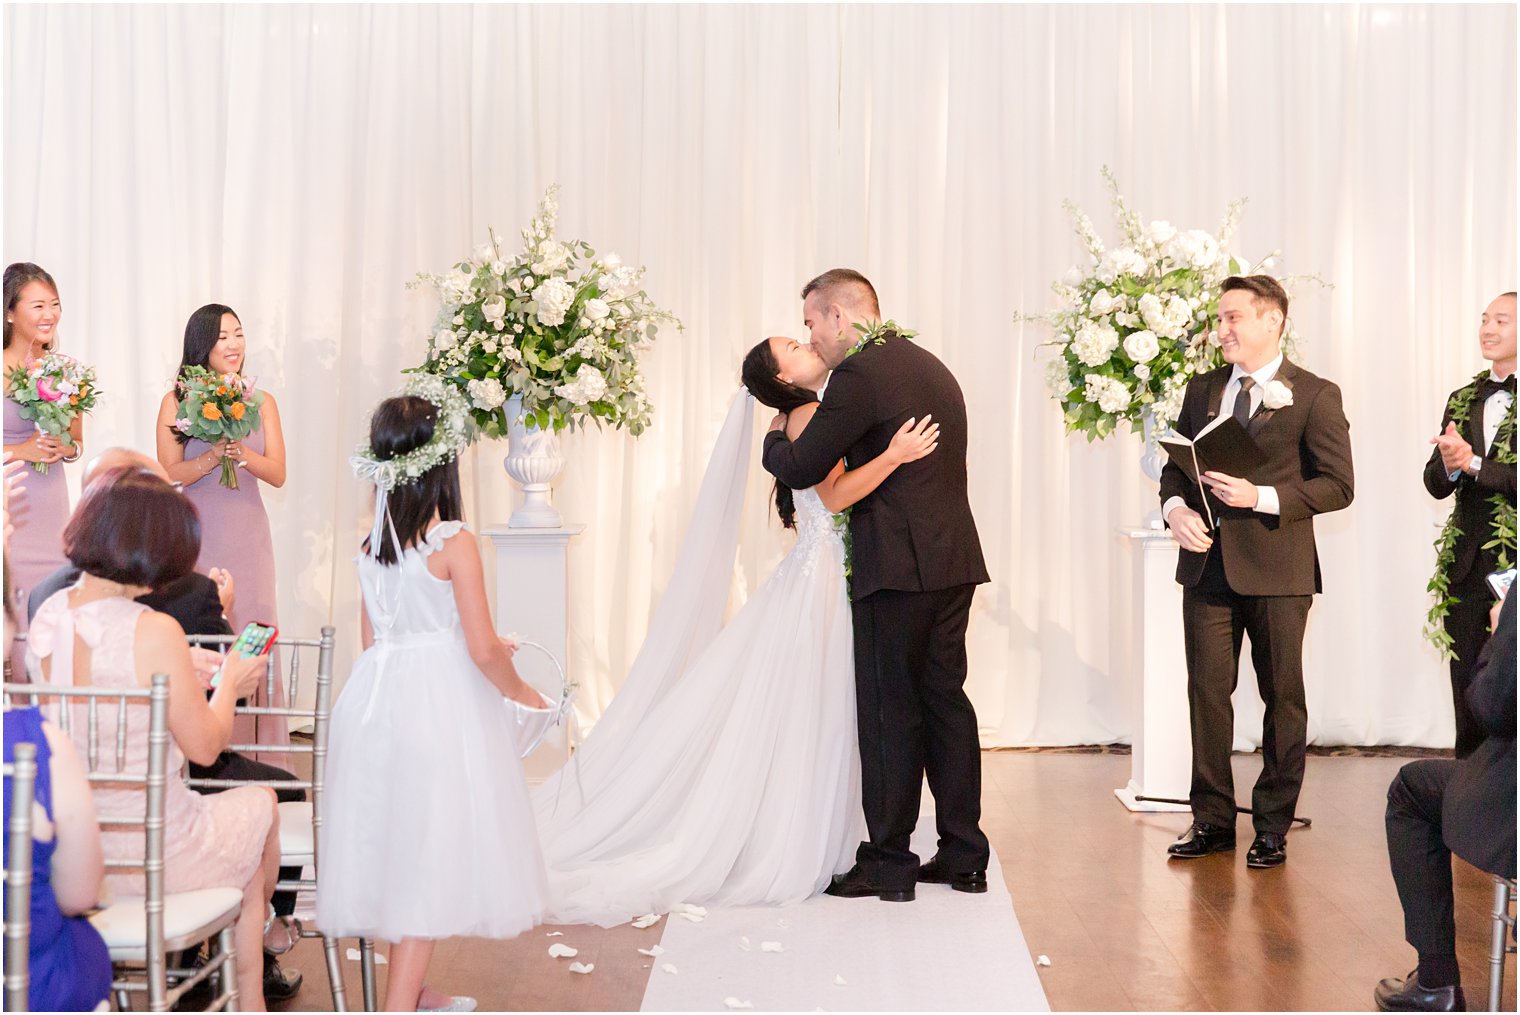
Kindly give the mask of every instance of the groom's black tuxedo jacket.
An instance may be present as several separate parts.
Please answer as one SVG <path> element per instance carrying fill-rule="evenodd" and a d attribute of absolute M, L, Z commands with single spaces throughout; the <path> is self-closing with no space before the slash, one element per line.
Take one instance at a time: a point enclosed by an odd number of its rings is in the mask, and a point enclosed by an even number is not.
<path fill-rule="evenodd" d="M 820 408 L 795 442 L 778 430 L 767 436 L 763 458 L 766 469 L 787 485 L 799 490 L 820 483 L 842 457 L 852 470 L 882 454 L 903 422 L 930 414 L 940 428 L 937 450 L 925 458 L 899 466 L 877 489 L 854 505 L 850 517 L 852 556 L 851 595 L 857 600 L 881 590 L 932 591 L 989 581 L 967 495 L 967 416 L 962 392 L 950 371 L 934 356 L 908 339 L 892 336 L 882 343 L 869 342 L 832 372 Z"/>
<path fill-rule="evenodd" d="M 1441 500 L 1456 493 L 1456 523 L 1459 533 L 1456 541 L 1454 566 L 1448 577 L 1454 587 L 1476 571 L 1480 577 L 1498 569 L 1499 547 L 1484 548 L 1493 538 L 1493 507 L 1489 500 L 1497 492 L 1513 502 L 1516 496 L 1516 465 L 1496 461 L 1484 441 L 1486 401 L 1474 398 L 1461 436 L 1470 444 L 1474 453 L 1483 457 L 1483 463 L 1476 477 L 1461 472 L 1455 481 L 1449 479 L 1439 448 L 1434 448 L 1424 471 L 1424 483 L 1430 494 Z M 1460 389 L 1448 398 L 1439 433 L 1443 431 L 1452 420 L 1451 407 Z M 1486 614 L 1483 619 L 1486 630 Z"/>
<path fill-rule="evenodd" d="M 1263 407 L 1250 419 L 1247 430 L 1267 456 L 1267 462 L 1244 480 L 1276 488 L 1281 509 L 1278 515 L 1226 507 L 1210 494 L 1209 505 L 1217 521 L 1216 546 L 1222 546 L 1225 573 L 1231 589 L 1242 596 L 1276 596 L 1310 595 L 1323 590 L 1313 526 L 1314 515 L 1346 508 L 1353 499 L 1352 452 L 1339 387 L 1303 369 L 1285 358 L 1274 379 L 1290 387 L 1292 404 L 1273 411 Z M 1228 365 L 1195 378 L 1188 384 L 1176 431 L 1191 438 L 1216 417 L 1234 366 Z M 1206 517 L 1198 488 L 1179 468 L 1168 461 L 1159 484 L 1162 505 L 1173 496 L 1183 497 L 1187 505 Z M 1181 550 L 1176 576 L 1178 583 L 1191 588 L 1202 578 L 1208 555 Z"/>

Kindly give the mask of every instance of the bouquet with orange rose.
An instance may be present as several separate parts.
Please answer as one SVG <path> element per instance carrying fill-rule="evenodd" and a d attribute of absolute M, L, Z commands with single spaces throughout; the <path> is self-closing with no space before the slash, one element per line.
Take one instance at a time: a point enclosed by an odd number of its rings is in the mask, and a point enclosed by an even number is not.
<path fill-rule="evenodd" d="M 263 395 L 256 391 L 253 380 L 236 373 L 219 374 L 203 367 L 186 367 L 176 384 L 180 398 L 174 426 L 181 434 L 213 444 L 245 438 L 260 426 L 260 411 Z M 221 460 L 221 484 L 232 489 L 238 489 L 236 462 L 224 455 Z"/>
<path fill-rule="evenodd" d="M 94 409 L 97 396 L 95 369 L 63 353 L 51 352 L 28 364 L 15 366 L 6 376 L 8 396 L 20 405 L 22 418 L 33 421 L 38 431 L 71 444 L 70 428 L 74 419 Z M 36 462 L 32 466 L 37 473 L 46 474 L 49 469 L 48 463 Z"/>

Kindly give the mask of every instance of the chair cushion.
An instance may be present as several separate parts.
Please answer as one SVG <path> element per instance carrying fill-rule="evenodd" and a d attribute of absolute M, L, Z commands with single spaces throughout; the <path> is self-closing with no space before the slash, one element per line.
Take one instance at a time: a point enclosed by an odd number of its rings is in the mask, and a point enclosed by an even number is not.
<path fill-rule="evenodd" d="M 298 801 L 294 802 L 283 802 L 279 804 L 281 866 L 306 866 L 311 864 L 314 850 L 313 809 L 310 802 Z"/>
<path fill-rule="evenodd" d="M 236 888 L 212 888 L 166 895 L 164 901 L 164 935 L 167 950 L 181 950 L 208 938 L 238 918 L 244 893 Z M 113 961 L 146 961 L 145 898 L 140 897 L 122 897 L 110 906 L 92 915 L 89 920 L 105 941 Z"/>

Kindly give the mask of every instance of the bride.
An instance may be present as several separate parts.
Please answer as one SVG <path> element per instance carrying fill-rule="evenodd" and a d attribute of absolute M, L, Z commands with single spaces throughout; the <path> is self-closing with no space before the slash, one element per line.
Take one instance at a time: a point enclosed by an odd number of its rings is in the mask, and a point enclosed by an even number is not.
<path fill-rule="evenodd" d="M 745 388 L 736 396 L 709 463 L 676 568 L 625 683 L 574 759 L 534 792 L 534 807 L 551 885 L 546 922 L 618 925 L 645 913 L 666 913 L 683 904 L 786 904 L 811 896 L 851 865 L 863 834 L 851 627 L 843 541 L 832 517 L 874 490 L 895 468 L 934 452 L 939 428 L 927 419 L 905 423 L 882 456 L 850 472 L 841 461 L 817 487 L 793 492 L 777 484 L 776 503 L 784 525 L 798 533 L 794 547 L 726 626 L 722 626 L 750 462 L 751 397 L 788 415 L 788 436 L 795 438 L 810 421 L 830 370 L 810 346 L 775 336 L 749 350 L 742 371 Z"/>

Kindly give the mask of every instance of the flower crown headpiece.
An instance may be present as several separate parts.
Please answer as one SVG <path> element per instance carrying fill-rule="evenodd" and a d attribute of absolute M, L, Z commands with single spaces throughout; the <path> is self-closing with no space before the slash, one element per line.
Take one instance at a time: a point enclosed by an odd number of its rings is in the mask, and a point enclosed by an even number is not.
<path fill-rule="evenodd" d="M 419 397 L 432 403 L 438 410 L 433 435 L 426 444 L 389 459 L 380 460 L 366 441 L 349 461 L 357 479 L 374 483 L 376 490 L 375 514 L 369 551 L 372 556 L 378 556 L 383 526 L 389 524 L 388 493 L 397 487 L 414 483 L 431 470 L 455 459 L 476 437 L 465 396 L 455 387 L 436 375 L 413 374 L 398 394 Z M 399 553 L 400 545 L 392 527 L 392 537 Z"/>

